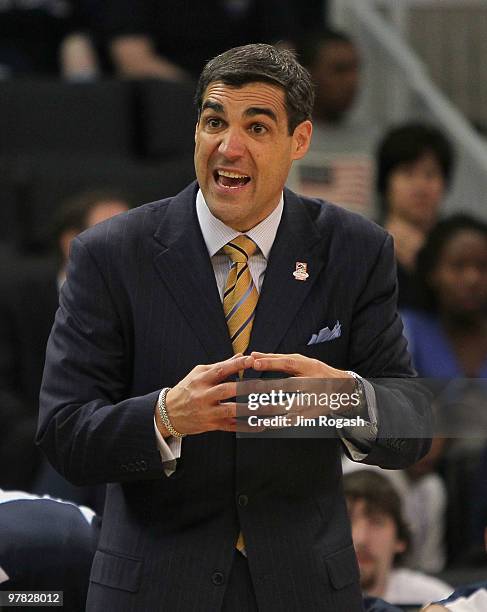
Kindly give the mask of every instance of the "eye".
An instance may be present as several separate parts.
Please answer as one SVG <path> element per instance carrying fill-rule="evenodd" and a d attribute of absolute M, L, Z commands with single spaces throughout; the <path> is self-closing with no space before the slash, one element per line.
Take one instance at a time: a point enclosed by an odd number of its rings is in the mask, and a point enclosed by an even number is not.
<path fill-rule="evenodd" d="M 223 125 L 223 121 L 219 118 L 215 117 L 210 117 L 206 119 L 205 124 L 207 128 L 214 130 L 218 129 Z"/>
<path fill-rule="evenodd" d="M 255 134 L 260 135 L 265 133 L 268 131 L 266 126 L 260 123 L 255 123 L 251 125 L 250 130 Z"/>

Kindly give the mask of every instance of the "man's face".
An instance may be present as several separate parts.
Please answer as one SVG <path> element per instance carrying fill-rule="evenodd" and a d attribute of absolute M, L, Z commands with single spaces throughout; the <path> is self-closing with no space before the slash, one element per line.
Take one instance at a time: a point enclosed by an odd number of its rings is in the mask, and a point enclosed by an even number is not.
<path fill-rule="evenodd" d="M 365 500 L 348 500 L 348 506 L 352 529 L 352 536 L 360 571 L 360 579 L 362 590 L 373 596 L 382 596 L 389 575 L 392 568 L 395 555 L 405 550 L 405 544 L 398 539 L 396 526 L 394 520 L 390 515 L 369 508 Z"/>
<path fill-rule="evenodd" d="M 439 163 L 436 157 L 430 153 L 426 153 L 416 161 L 399 165 L 390 174 L 386 196 L 390 213 L 426 231 L 430 229 L 437 219 L 442 199 L 445 193 L 445 180 Z"/>
<path fill-rule="evenodd" d="M 251 83 L 238 88 L 215 81 L 209 85 L 203 96 L 202 109 L 195 131 L 195 165 L 197 179 L 210 211 L 225 224 L 239 231 L 245 231 L 255 226 L 272 212 L 278 203 L 293 160 L 303 157 L 308 149 L 311 133 L 311 122 L 305 121 L 297 126 L 293 134 L 289 135 L 284 93 L 281 88 L 267 83 Z"/>
<path fill-rule="evenodd" d="M 351 43 L 338 41 L 325 43 L 321 48 L 314 65 L 311 69 L 312 80 L 316 83 L 316 96 L 315 111 L 316 117 L 321 118 L 326 121 L 339 121 L 350 109 L 356 98 L 358 92 L 360 75 L 360 59 L 357 49 Z"/>

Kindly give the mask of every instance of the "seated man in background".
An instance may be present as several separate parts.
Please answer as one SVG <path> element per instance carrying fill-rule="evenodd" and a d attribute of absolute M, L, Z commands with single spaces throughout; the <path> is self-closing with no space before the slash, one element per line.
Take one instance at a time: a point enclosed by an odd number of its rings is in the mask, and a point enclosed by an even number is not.
<path fill-rule="evenodd" d="M 362 58 L 360 51 L 354 41 L 344 32 L 324 28 L 312 34 L 306 33 L 299 52 L 300 58 L 309 71 L 316 86 L 316 95 L 313 113 L 313 136 L 307 156 L 296 163 L 290 175 L 289 185 L 298 192 L 313 197 L 320 197 L 372 217 L 374 163 L 374 151 L 378 136 L 378 129 L 368 123 L 362 123 L 351 115 L 361 89 L 360 84 Z"/>
<path fill-rule="evenodd" d="M 344 489 L 352 527 L 352 536 L 360 571 L 361 586 L 366 595 L 381 598 L 394 605 L 421 605 L 432 600 L 447 597 L 453 590 L 449 585 L 437 579 L 416 571 L 394 567 L 407 550 L 410 537 L 408 527 L 403 518 L 399 496 L 387 478 L 378 473 L 365 470 L 344 475 Z"/>
<path fill-rule="evenodd" d="M 57 257 L 40 260 L 28 260 L 19 256 L 5 255 L 0 278 L 0 404 L 2 408 L 0 415 L 0 486 L 9 489 L 22 489 L 31 491 L 38 471 L 40 456 L 33 442 L 37 422 L 38 408 L 38 398 L 45 356 L 45 348 L 58 304 L 58 292 L 65 279 L 65 268 L 71 240 L 83 230 L 118 213 L 127 211 L 130 206 L 125 197 L 112 191 L 90 191 L 78 195 L 67 201 L 60 209 L 54 223 L 54 239 Z M 65 498 L 62 490 L 52 493 Z"/>
<path fill-rule="evenodd" d="M 63 591 L 64 601 L 64 609 L 73 612 L 81 612 L 85 610 L 85 605 L 89 574 L 98 539 L 100 527 L 100 520 L 91 509 L 65 502 L 48 498 L 39 498 L 20 491 L 4 491 L 0 488 L 0 590 Z"/>

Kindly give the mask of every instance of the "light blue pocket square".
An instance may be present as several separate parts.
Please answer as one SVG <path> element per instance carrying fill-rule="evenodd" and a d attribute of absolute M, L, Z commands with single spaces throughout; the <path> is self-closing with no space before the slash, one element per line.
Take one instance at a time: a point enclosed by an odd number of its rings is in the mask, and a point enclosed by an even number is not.
<path fill-rule="evenodd" d="M 331 331 L 328 326 L 320 330 L 318 334 L 313 334 L 309 340 L 308 345 L 311 345 L 333 340 L 341 336 L 341 325 L 338 320 L 335 325 Z"/>

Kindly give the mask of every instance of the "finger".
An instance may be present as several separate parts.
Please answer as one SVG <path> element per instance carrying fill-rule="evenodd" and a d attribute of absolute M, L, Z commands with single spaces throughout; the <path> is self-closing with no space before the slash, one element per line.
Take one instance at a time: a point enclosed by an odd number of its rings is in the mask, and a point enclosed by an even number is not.
<path fill-rule="evenodd" d="M 221 402 L 218 406 L 214 407 L 212 411 L 215 421 L 215 422 L 220 423 L 227 420 L 232 419 L 236 419 L 237 415 L 237 402 Z"/>
<path fill-rule="evenodd" d="M 226 419 L 219 422 L 217 427 L 216 429 L 221 431 L 230 432 L 236 432 L 238 427 L 236 419 Z"/>
<path fill-rule="evenodd" d="M 213 364 L 210 369 L 205 372 L 204 379 L 211 384 L 220 382 L 226 379 L 230 376 L 237 373 L 241 370 L 246 369 L 247 366 L 245 364 L 247 357 L 240 355 L 242 356 L 234 356 L 224 361 Z"/>
<path fill-rule="evenodd" d="M 259 357 L 260 356 L 252 354 L 254 361 L 253 368 L 257 370 L 266 371 L 276 371 L 281 372 L 295 376 L 299 376 L 304 374 L 302 360 L 307 359 L 299 355 L 275 355 Z"/>
<path fill-rule="evenodd" d="M 237 395 L 237 382 L 227 382 L 213 386 L 207 391 L 206 396 L 206 401 L 210 404 L 217 404 L 224 401 L 234 397 Z"/>

